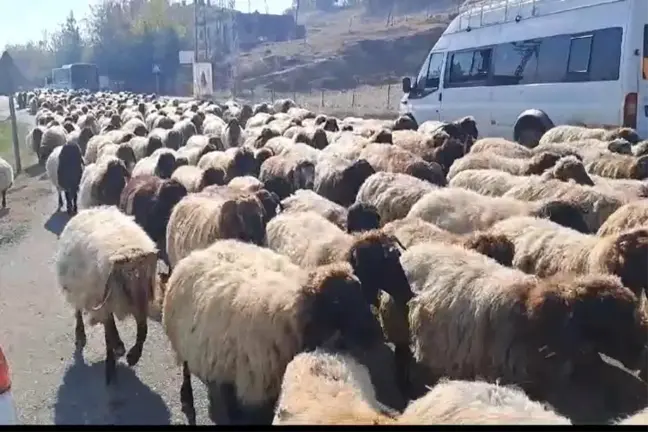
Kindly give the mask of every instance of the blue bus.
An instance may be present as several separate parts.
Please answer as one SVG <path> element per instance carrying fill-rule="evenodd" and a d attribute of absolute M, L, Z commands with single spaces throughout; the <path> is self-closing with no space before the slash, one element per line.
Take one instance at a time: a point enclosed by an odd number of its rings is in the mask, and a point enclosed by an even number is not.
<path fill-rule="evenodd" d="M 65 65 L 60 68 L 56 68 L 52 70 L 51 79 L 49 84 L 52 88 L 59 89 L 67 89 L 76 90 L 85 89 L 91 91 L 99 91 L 99 72 L 96 64 L 84 63 L 74 63 Z"/>

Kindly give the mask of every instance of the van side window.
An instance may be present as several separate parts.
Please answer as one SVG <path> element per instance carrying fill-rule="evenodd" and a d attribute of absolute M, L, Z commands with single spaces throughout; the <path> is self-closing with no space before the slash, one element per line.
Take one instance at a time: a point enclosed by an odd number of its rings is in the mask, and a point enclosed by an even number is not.
<path fill-rule="evenodd" d="M 439 88 L 440 84 L 440 80 L 441 76 L 443 63 L 444 53 L 433 53 L 430 59 L 429 66 L 427 74 L 425 88 L 428 89 L 434 89 Z"/>
<path fill-rule="evenodd" d="M 538 63 L 537 61 L 541 40 L 531 40 L 525 41 L 501 44 L 495 47 L 493 55 L 493 85 L 503 85 L 528 84 L 534 82 Z"/>
<path fill-rule="evenodd" d="M 648 80 L 648 25 L 644 26 L 643 49 L 643 79 Z"/>
<path fill-rule="evenodd" d="M 591 35 L 584 35 L 586 36 L 572 37 L 570 43 L 570 50 L 567 71 L 568 73 L 587 74 L 589 70 L 591 49 L 593 36 Z"/>
<path fill-rule="evenodd" d="M 606 29 L 598 30 L 594 32 L 591 50 L 591 58 L 589 68 L 589 81 L 613 81 L 619 79 L 621 56 L 622 28 L 608 28 Z"/>
<path fill-rule="evenodd" d="M 451 55 L 449 73 L 449 87 L 461 87 L 473 85 L 485 85 L 490 71 L 492 50 L 489 48 L 481 49 L 454 53 Z"/>
<path fill-rule="evenodd" d="M 571 37 L 568 35 L 561 35 L 544 38 L 539 49 L 538 62 L 538 66 L 535 83 L 556 83 L 563 82 L 566 74 L 569 55 Z"/>

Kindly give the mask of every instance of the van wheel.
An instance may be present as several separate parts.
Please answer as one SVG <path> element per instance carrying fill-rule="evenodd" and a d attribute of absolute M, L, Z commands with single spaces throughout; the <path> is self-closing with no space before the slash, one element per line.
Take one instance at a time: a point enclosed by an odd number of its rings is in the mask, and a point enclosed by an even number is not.
<path fill-rule="evenodd" d="M 533 148 L 537 146 L 541 138 L 545 131 L 543 127 L 534 121 L 527 121 L 526 124 L 522 125 L 519 130 L 517 140 L 520 144 L 524 146 L 529 148 Z"/>

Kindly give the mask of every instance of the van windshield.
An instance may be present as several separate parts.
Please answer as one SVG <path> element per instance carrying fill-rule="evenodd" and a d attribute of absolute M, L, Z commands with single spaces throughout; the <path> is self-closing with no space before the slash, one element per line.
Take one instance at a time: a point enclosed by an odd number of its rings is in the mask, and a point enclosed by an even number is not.
<path fill-rule="evenodd" d="M 643 49 L 643 78 L 644 80 L 648 80 L 648 24 L 644 26 Z"/>

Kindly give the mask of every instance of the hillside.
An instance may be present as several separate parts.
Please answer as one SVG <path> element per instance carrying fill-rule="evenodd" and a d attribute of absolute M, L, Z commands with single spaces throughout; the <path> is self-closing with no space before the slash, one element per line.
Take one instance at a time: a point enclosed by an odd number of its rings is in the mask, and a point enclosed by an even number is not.
<path fill-rule="evenodd" d="M 434 8 L 428 7 L 422 11 L 394 16 L 390 25 L 387 25 L 387 16 L 369 16 L 361 9 L 345 9 L 334 12 L 314 12 L 301 16 L 300 23 L 306 26 L 307 39 L 275 43 L 266 43 L 240 55 L 238 65 L 238 73 L 241 89 L 264 88 L 280 92 L 302 92 L 314 89 L 345 90 L 364 85 L 378 85 L 396 82 L 404 75 L 412 75 L 416 73 L 427 53 L 446 27 L 453 11 L 453 1 L 437 1 Z"/>

